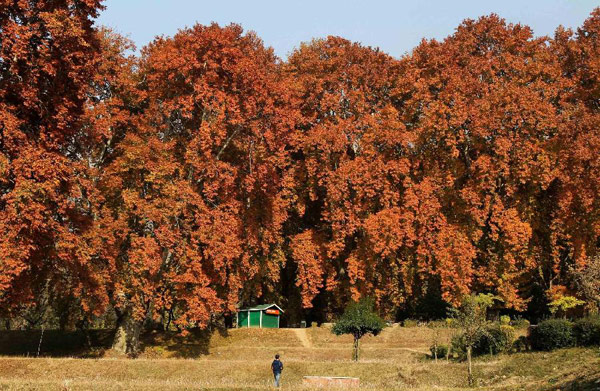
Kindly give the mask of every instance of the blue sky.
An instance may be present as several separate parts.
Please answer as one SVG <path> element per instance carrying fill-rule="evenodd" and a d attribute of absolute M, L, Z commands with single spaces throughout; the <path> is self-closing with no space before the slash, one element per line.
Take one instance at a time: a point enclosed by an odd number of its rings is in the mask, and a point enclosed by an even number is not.
<path fill-rule="evenodd" d="M 493 1 L 481 0 L 423 0 L 403 1 L 381 0 L 360 1 L 356 0 L 310 0 L 306 1 L 266 0 L 214 0 L 210 1 L 194 0 L 105 0 L 106 10 L 101 14 L 98 23 L 106 25 L 131 38 L 140 49 L 157 35 L 173 35 L 178 29 L 198 23 L 207 24 L 213 21 L 225 25 L 233 22 L 241 24 L 246 30 L 253 30 L 263 39 L 266 45 L 274 48 L 277 55 L 283 58 L 301 42 L 329 35 L 336 35 L 371 46 L 377 47 L 397 58 L 410 51 L 424 38 L 443 38 L 451 34 L 464 18 L 474 18 L 494 12 L 498 14 L 509 22 L 529 25 L 537 36 L 552 35 L 558 25 L 575 28 L 579 27 L 594 8 L 600 5 L 599 0 L 516 0 Z"/>

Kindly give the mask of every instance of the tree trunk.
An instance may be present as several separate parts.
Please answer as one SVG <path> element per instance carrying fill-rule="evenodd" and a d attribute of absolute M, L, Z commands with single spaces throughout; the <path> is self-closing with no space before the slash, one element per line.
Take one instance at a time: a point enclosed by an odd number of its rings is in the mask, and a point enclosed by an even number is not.
<path fill-rule="evenodd" d="M 434 355 L 435 361 L 437 364 L 438 359 L 437 352 L 438 348 L 437 346 L 437 342 L 438 341 L 434 342 Z"/>
<path fill-rule="evenodd" d="M 143 323 L 144 322 L 134 319 L 129 308 L 123 312 L 117 311 L 117 326 L 113 342 L 112 349 L 118 352 L 134 357 L 138 355 L 139 351 L 139 338 Z"/>
<path fill-rule="evenodd" d="M 472 347 L 468 345 L 467 350 L 468 372 L 468 382 L 469 386 L 473 386 L 473 382 L 472 365 Z"/>
<path fill-rule="evenodd" d="M 356 336 L 354 338 L 353 361 L 357 361 L 359 360 L 360 338 Z"/>

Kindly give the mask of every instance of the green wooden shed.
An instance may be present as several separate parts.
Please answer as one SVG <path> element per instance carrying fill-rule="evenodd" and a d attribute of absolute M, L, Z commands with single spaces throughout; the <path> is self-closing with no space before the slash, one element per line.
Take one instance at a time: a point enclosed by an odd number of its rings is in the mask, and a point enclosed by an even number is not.
<path fill-rule="evenodd" d="M 275 304 L 265 304 L 238 310 L 237 315 L 237 327 L 240 328 L 244 327 L 261 328 L 279 328 L 281 314 L 284 312 L 280 307 Z"/>

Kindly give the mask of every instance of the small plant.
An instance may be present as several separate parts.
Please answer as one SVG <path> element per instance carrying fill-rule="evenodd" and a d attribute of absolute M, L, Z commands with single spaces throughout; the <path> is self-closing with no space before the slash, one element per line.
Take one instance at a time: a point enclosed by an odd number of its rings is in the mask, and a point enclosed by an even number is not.
<path fill-rule="evenodd" d="M 433 333 L 432 337 L 433 341 L 432 348 L 433 348 L 432 353 L 433 357 L 437 363 L 437 361 L 438 357 L 442 357 L 447 354 L 447 346 L 446 349 L 446 354 L 442 355 L 438 355 L 438 347 L 440 339 L 440 329 L 445 326 L 443 326 L 444 324 L 440 322 L 429 322 L 427 325 L 428 328 L 432 329 Z"/>
<path fill-rule="evenodd" d="M 484 294 L 474 295 L 464 296 L 460 307 L 453 310 L 454 316 L 457 325 L 461 330 L 460 338 L 464 344 L 468 366 L 468 383 L 470 387 L 474 384 L 474 380 L 472 372 L 472 356 L 473 348 L 480 336 L 486 332 L 486 327 L 490 324 L 487 320 L 487 311 L 493 304 L 497 297 L 490 294 Z"/>
<path fill-rule="evenodd" d="M 510 316 L 506 315 L 502 315 L 500 318 L 500 323 L 503 325 L 509 325 L 511 321 Z"/>
<path fill-rule="evenodd" d="M 436 361 L 438 357 L 446 357 L 448 354 L 448 346 L 443 344 L 436 344 L 438 345 L 433 345 L 430 347 L 431 357 L 436 359 Z"/>
<path fill-rule="evenodd" d="M 576 341 L 572 323 L 564 319 L 549 319 L 539 323 L 537 327 L 531 329 L 530 336 L 531 345 L 534 350 L 550 351 L 555 349 L 574 346 Z"/>
<path fill-rule="evenodd" d="M 600 345 L 600 317 L 590 317 L 581 319 L 575 322 L 573 329 L 578 346 L 593 346 Z"/>
<path fill-rule="evenodd" d="M 378 335 L 386 325 L 385 321 L 380 318 L 374 311 L 374 304 L 372 300 L 367 298 L 363 298 L 358 302 L 353 302 L 348 305 L 340 319 L 333 325 L 332 332 L 337 335 L 350 334 L 354 336 L 353 355 L 353 360 L 357 362 L 359 358 L 360 340 L 366 334 Z"/>

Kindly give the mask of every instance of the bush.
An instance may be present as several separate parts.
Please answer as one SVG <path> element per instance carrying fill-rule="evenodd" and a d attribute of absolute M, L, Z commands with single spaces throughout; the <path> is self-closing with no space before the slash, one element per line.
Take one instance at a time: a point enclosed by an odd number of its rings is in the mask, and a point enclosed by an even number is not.
<path fill-rule="evenodd" d="M 493 324 L 485 328 L 484 332 L 480 333 L 473 347 L 472 353 L 474 357 L 487 354 L 496 354 L 510 351 L 513 346 L 514 335 L 514 331 L 513 327 L 507 325 Z M 452 352 L 456 353 L 457 357 L 462 360 L 466 358 L 466 344 L 464 336 L 461 333 L 453 337 L 451 341 Z"/>
<path fill-rule="evenodd" d="M 589 317 L 578 320 L 574 325 L 573 329 L 576 340 L 579 346 L 587 346 L 600 345 L 600 317 Z"/>
<path fill-rule="evenodd" d="M 506 315 L 502 315 L 500 318 L 500 323 L 503 325 L 509 325 L 511 321 L 510 316 Z"/>
<path fill-rule="evenodd" d="M 445 358 L 448 352 L 448 346 L 443 344 L 438 344 L 437 347 L 437 358 Z M 436 349 L 435 345 L 430 346 L 431 357 L 433 358 L 435 357 Z"/>
<path fill-rule="evenodd" d="M 474 346 L 473 351 L 476 355 L 491 354 L 496 354 L 509 351 L 512 347 L 512 343 L 514 339 L 514 330 L 511 326 L 494 324 L 486 328 L 485 333 L 482 334 Z"/>
<path fill-rule="evenodd" d="M 466 359 L 466 342 L 463 334 L 461 333 L 452 336 L 450 348 L 453 356 L 461 360 Z"/>
<path fill-rule="evenodd" d="M 572 323 L 563 319 L 549 319 L 539 323 L 537 327 L 532 328 L 530 332 L 530 340 L 532 348 L 536 350 L 548 351 L 560 348 L 574 346 L 576 341 Z"/>

